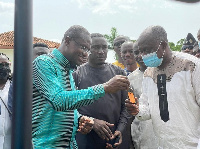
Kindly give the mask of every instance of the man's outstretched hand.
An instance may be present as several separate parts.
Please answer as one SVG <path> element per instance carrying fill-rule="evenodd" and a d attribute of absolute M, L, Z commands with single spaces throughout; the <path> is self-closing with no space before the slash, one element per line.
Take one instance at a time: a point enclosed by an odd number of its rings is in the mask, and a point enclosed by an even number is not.
<path fill-rule="evenodd" d="M 106 93 L 114 93 L 120 90 L 127 90 L 129 86 L 130 83 L 129 82 L 128 78 L 126 76 L 120 75 L 116 75 L 107 82 L 103 84 L 105 92 Z"/>

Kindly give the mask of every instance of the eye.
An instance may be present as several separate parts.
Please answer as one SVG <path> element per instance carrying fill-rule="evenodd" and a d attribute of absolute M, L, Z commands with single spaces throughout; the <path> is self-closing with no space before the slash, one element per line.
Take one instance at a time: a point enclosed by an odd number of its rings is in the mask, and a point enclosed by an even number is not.
<path fill-rule="evenodd" d="M 103 45 L 102 48 L 103 49 L 105 50 L 109 47 L 107 45 Z"/>
<path fill-rule="evenodd" d="M 134 51 L 134 53 L 135 55 L 139 55 L 139 51 Z"/>
<path fill-rule="evenodd" d="M 44 52 L 40 52 L 36 54 L 39 56 L 44 54 L 48 54 Z"/>

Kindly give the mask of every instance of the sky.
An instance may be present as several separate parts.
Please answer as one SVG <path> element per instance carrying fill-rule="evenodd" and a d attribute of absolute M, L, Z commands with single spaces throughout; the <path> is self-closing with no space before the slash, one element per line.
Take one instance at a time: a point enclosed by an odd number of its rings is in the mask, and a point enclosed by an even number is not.
<path fill-rule="evenodd" d="M 136 40 L 144 29 L 152 25 L 159 25 L 164 27 L 168 35 L 168 40 L 175 43 L 179 40 L 186 37 L 188 33 L 192 33 L 196 39 L 197 32 L 200 28 L 200 3 L 188 4 L 189 3 L 176 2 L 172 0 L 33 0 L 33 36 L 36 37 L 60 42 L 62 39 L 65 32 L 70 26 L 75 25 L 80 25 L 86 28 L 90 33 L 94 33 L 109 34 L 112 27 L 116 27 L 119 35 L 124 35 L 129 36 L 132 40 Z M 0 0 L 0 33 L 14 30 L 14 0 Z"/>

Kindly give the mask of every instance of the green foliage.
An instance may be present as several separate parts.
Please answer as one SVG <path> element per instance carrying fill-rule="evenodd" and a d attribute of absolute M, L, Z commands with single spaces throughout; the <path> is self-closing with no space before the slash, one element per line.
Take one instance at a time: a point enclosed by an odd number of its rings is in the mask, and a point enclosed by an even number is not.
<path fill-rule="evenodd" d="M 169 42 L 170 49 L 173 51 L 181 51 L 181 47 L 183 46 L 184 40 L 185 39 L 180 39 L 176 44 L 176 46 L 173 42 Z"/>
<path fill-rule="evenodd" d="M 108 49 L 114 50 L 112 49 L 114 49 L 113 47 L 113 43 L 114 39 L 118 36 L 117 28 L 116 27 L 112 27 L 110 33 L 111 34 L 105 34 L 104 36 L 106 39 L 109 45 L 108 44 Z M 180 39 L 176 44 L 172 42 L 169 42 L 169 45 L 172 51 L 181 51 L 181 48 L 184 42 L 184 39 Z M 130 40 L 134 42 L 137 40 Z"/>
<path fill-rule="evenodd" d="M 109 44 L 108 49 L 115 49 L 113 47 L 113 43 L 114 39 L 118 36 L 117 29 L 114 27 L 112 27 L 110 33 L 110 35 L 106 34 L 104 36 L 107 40 Z"/>
<path fill-rule="evenodd" d="M 135 40 L 131 40 L 133 43 L 137 41 Z"/>

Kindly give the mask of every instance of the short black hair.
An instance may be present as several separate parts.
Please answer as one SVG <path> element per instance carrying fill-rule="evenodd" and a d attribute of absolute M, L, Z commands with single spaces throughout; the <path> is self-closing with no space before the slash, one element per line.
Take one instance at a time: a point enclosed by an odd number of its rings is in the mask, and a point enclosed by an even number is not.
<path fill-rule="evenodd" d="M 91 38 L 100 37 L 106 38 L 101 34 L 99 33 L 92 33 L 91 36 Z"/>
<path fill-rule="evenodd" d="M 48 44 L 38 42 L 38 43 L 33 44 L 33 48 L 38 47 L 44 47 L 49 49 L 47 45 Z"/>
<path fill-rule="evenodd" d="M 90 34 L 87 29 L 86 29 L 83 27 L 79 25 L 74 25 L 72 26 L 66 31 L 62 40 L 62 43 L 64 41 L 66 37 L 74 38 L 74 39 L 78 38 L 82 38 L 80 37 L 85 34 L 87 35 L 91 35 Z"/>
<path fill-rule="evenodd" d="M 0 57 L 1 55 L 4 56 L 9 60 L 9 58 L 6 54 L 2 53 L 0 53 Z"/>
<path fill-rule="evenodd" d="M 118 41 L 120 39 L 124 40 L 123 39 L 126 41 L 130 41 L 130 38 L 127 36 L 121 35 L 119 35 L 114 39 L 113 44 L 115 44 L 117 40 Z"/>

